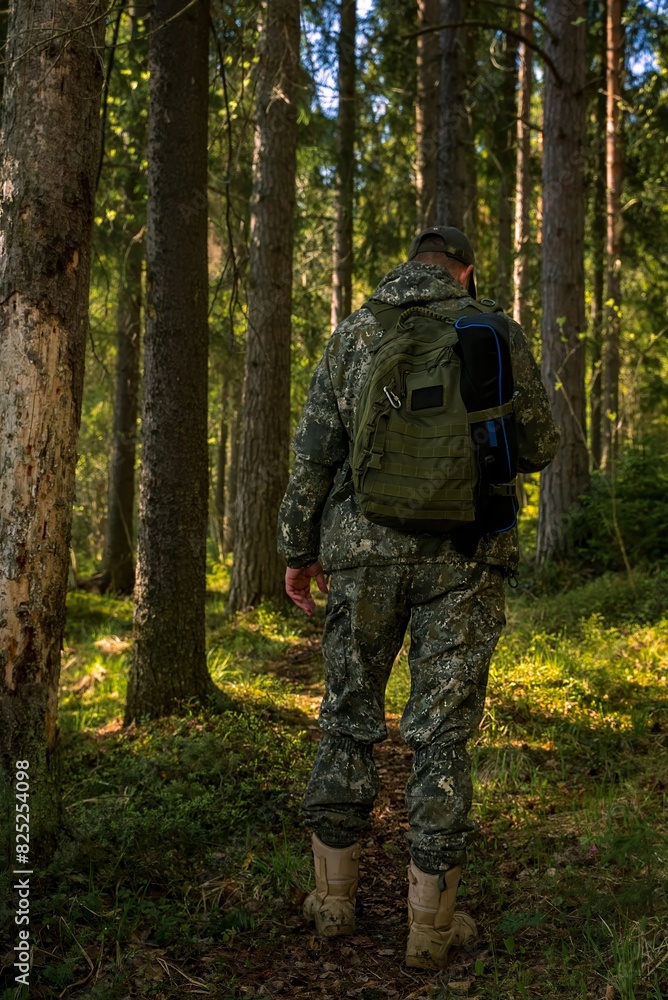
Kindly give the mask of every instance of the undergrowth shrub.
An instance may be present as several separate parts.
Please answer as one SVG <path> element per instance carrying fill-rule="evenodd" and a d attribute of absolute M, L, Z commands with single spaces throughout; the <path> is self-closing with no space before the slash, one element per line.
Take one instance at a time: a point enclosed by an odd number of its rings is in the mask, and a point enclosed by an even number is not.
<path fill-rule="evenodd" d="M 582 499 L 581 507 L 572 515 L 571 525 L 576 553 L 579 559 L 599 571 L 625 569 L 620 535 L 630 566 L 643 566 L 668 559 L 668 452 L 657 443 L 648 443 L 628 449 L 618 461 L 613 482 L 598 470 L 593 473 L 589 492 Z"/>

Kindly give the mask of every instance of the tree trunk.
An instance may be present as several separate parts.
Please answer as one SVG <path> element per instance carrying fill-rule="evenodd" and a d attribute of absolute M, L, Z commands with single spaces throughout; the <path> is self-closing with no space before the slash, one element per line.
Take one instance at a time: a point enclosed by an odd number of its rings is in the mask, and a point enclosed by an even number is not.
<path fill-rule="evenodd" d="M 176 711 L 189 698 L 205 702 L 216 690 L 207 672 L 205 650 L 205 597 L 208 478 L 207 385 L 208 340 L 207 307 L 207 121 L 209 16 L 207 0 L 192 5 L 185 0 L 154 0 L 151 10 L 148 204 L 147 213 L 147 308 L 139 533 L 133 661 L 129 681 L 125 723 L 147 715 L 155 718 Z"/>
<path fill-rule="evenodd" d="M 516 154 L 514 142 L 514 133 L 516 129 L 516 105 L 515 94 L 517 82 L 517 45 L 507 36 L 504 40 L 503 56 L 500 62 L 504 74 L 501 86 L 500 103 L 495 131 L 496 158 L 499 175 L 497 210 L 497 250 L 495 299 L 504 310 L 509 310 L 512 301 L 511 284 L 513 253 L 513 191 L 516 168 Z"/>
<path fill-rule="evenodd" d="M 46 852 L 58 818 L 57 787 L 54 753 L 57 741 L 57 700 L 67 581 L 77 436 L 80 420 L 87 325 L 93 208 L 99 140 L 99 104 L 102 79 L 103 5 L 88 0 L 14 0 L 8 32 L 3 131 L 0 141 L 3 180 L 0 207 L 0 390 L 0 663 L 0 770 L 12 776 L 16 760 L 29 760 L 31 841 Z"/>
<path fill-rule="evenodd" d="M 588 454 L 585 431 L 584 344 L 580 336 L 584 328 L 584 176 L 585 102 L 583 90 L 585 74 L 585 13 L 583 0 L 578 0 L 568 20 L 561 17 L 559 0 L 548 0 L 546 20 L 559 39 L 547 42 L 547 51 L 554 61 L 563 82 L 558 84 L 550 68 L 545 66 L 544 149 L 543 162 L 543 217 L 542 374 L 557 424 L 561 427 L 561 442 L 555 459 L 542 475 L 536 558 L 541 562 L 565 554 L 569 547 L 566 517 L 589 483 Z"/>
<path fill-rule="evenodd" d="M 592 370 L 590 404 L 590 448 L 593 467 L 601 467 L 602 429 L 602 375 L 601 371 L 604 316 L 604 296 L 606 253 L 606 151 L 605 147 L 606 101 L 605 91 L 601 88 L 597 96 L 597 124 L 600 131 L 597 136 L 600 146 L 596 158 L 596 176 L 594 186 L 592 220 L 592 247 L 593 269 L 591 319 L 591 362 Z M 602 65 L 605 65 L 605 30 L 604 39 Z M 605 26 L 605 13 L 602 20 Z"/>
<path fill-rule="evenodd" d="M 225 517 L 224 523 L 223 542 L 223 550 L 225 555 L 234 551 L 238 487 L 239 446 L 240 440 L 240 416 L 242 397 L 242 379 L 235 375 L 232 392 L 232 410 L 229 434 L 230 439 L 228 468 L 226 482 Z"/>
<path fill-rule="evenodd" d="M 3 98 L 5 74 L 6 56 L 7 55 L 6 48 L 9 10 L 5 9 L 0 11 L 0 123 L 2 122 L 3 112 Z"/>
<path fill-rule="evenodd" d="M 465 161 L 465 140 L 467 129 L 467 118 L 464 100 L 466 85 L 465 27 L 443 29 L 440 34 L 441 67 L 440 80 L 438 168 L 437 185 L 437 216 L 439 224 L 463 229 L 466 200 L 463 194 L 466 182 Z M 453 23 L 463 20 L 466 12 L 465 0 L 441 0 L 441 23 Z"/>
<path fill-rule="evenodd" d="M 239 460 L 235 555 L 229 601 L 230 610 L 240 610 L 264 598 L 283 599 L 284 564 L 277 554 L 276 537 L 278 509 L 287 483 L 290 418 L 290 354 L 293 238 L 299 62 L 299 0 L 278 0 L 262 5 L 261 43 L 257 82 L 257 125 L 253 169 L 254 177 L 251 204 L 251 237 L 248 294 L 248 328 Z"/>
<path fill-rule="evenodd" d="M 355 43 L 356 39 L 356 0 L 340 0 L 340 29 L 338 47 L 339 68 L 338 81 L 338 93 L 339 99 L 337 133 L 337 187 L 336 224 L 333 254 L 333 278 L 331 316 L 331 326 L 332 330 L 351 313 L 353 261 L 353 212 L 355 163 L 354 156 L 356 121 L 355 83 L 356 75 Z"/>
<path fill-rule="evenodd" d="M 134 586 L 134 521 L 135 465 L 139 384 L 140 338 L 143 247 L 138 240 L 131 243 L 124 257 L 124 266 L 119 281 L 116 336 L 116 368 L 114 410 L 107 518 L 102 574 L 99 586 L 101 591 L 111 590 L 123 594 L 131 594 Z"/>
<path fill-rule="evenodd" d="M 532 317 L 528 302 L 529 270 L 531 185 L 530 168 L 530 125 L 533 72 L 531 48 L 523 42 L 519 44 L 518 55 L 519 62 L 518 71 L 519 77 L 517 123 L 517 151 L 515 189 L 514 260 L 513 273 L 513 318 L 521 325 L 530 340 L 532 333 Z M 521 20 L 521 32 L 529 41 L 533 41 L 533 0 L 526 0 Z"/>
<path fill-rule="evenodd" d="M 433 31 L 417 37 L 417 92 L 416 115 L 418 212 L 418 229 L 436 225 L 437 156 L 438 152 L 440 60 L 440 42 L 438 32 Z M 440 0 L 418 0 L 418 29 L 427 28 L 440 22 Z"/>
<path fill-rule="evenodd" d="M 602 464 L 606 471 L 612 471 L 616 454 L 620 419 L 619 406 L 621 278 L 621 192 L 623 168 L 621 137 L 621 82 L 623 58 L 622 0 L 608 0 L 606 26 L 606 79 L 607 83 L 606 146 L 607 225 L 606 230 L 606 296 L 602 383 L 603 398 L 602 445 Z"/>
<path fill-rule="evenodd" d="M 219 559 L 223 559 L 225 554 L 224 543 L 224 529 L 227 494 L 226 486 L 227 472 L 227 460 L 229 416 L 229 381 L 224 377 L 221 398 L 221 411 L 218 443 L 217 448 L 215 503 L 215 538 Z"/>

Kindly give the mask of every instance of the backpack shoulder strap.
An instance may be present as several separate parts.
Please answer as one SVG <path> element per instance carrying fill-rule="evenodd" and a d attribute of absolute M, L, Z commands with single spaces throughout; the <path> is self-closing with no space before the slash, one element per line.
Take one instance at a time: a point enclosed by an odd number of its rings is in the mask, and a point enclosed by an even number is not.
<path fill-rule="evenodd" d="M 398 306 L 370 299 L 364 302 L 363 306 L 369 310 L 377 321 L 383 328 L 387 332 L 395 325 L 402 314 L 415 303 L 406 303 Z"/>
<path fill-rule="evenodd" d="M 387 333 L 398 321 L 401 315 L 409 309 L 425 305 L 425 303 L 415 302 L 407 302 L 400 305 L 394 305 L 369 299 L 363 303 L 363 307 L 367 308 Z M 499 307 L 490 309 L 497 304 L 489 298 L 481 301 L 474 300 L 467 306 L 453 314 L 460 316 L 502 311 Z"/>

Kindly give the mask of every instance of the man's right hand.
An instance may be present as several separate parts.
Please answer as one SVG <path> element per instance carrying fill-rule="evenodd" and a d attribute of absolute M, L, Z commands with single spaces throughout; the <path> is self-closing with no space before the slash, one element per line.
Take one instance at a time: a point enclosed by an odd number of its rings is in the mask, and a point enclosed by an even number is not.
<path fill-rule="evenodd" d="M 286 569 L 285 584 L 286 593 L 293 602 L 310 617 L 315 610 L 315 603 L 311 594 L 311 582 L 314 578 L 322 594 L 328 594 L 328 590 L 321 564 L 317 561 L 306 567 L 295 569 L 289 567 Z"/>

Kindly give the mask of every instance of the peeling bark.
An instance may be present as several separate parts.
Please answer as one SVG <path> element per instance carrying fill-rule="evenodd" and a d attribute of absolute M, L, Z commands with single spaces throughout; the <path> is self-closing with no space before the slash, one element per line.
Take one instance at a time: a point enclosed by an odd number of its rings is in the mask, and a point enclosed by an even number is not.
<path fill-rule="evenodd" d="M 53 754 L 57 741 L 57 698 L 67 582 L 77 435 L 80 421 L 88 305 L 94 190 L 99 138 L 98 118 L 101 86 L 102 6 L 90 0 L 16 0 L 12 7 L 8 32 L 3 129 L 0 145 L 2 158 L 0 215 L 0 764 L 8 770 L 17 759 L 30 759 L 32 836 L 46 838 L 58 815 Z"/>

